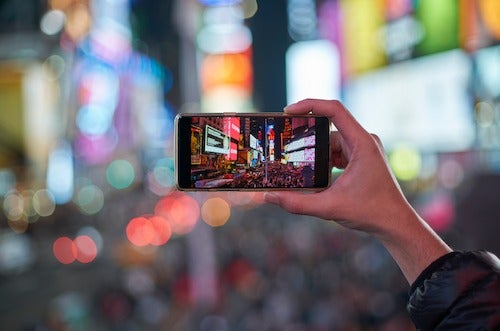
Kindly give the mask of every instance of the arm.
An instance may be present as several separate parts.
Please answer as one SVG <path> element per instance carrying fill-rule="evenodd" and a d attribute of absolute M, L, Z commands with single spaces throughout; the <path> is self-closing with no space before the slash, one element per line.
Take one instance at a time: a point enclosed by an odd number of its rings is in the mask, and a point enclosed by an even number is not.
<path fill-rule="evenodd" d="M 314 100 L 308 99 L 289 106 L 284 111 L 291 114 L 305 114 L 311 112 L 320 115 L 328 116 L 339 131 L 331 134 L 331 151 L 333 166 L 346 169 L 330 187 L 321 192 L 307 195 L 295 192 L 270 192 L 265 195 L 265 201 L 279 205 L 289 212 L 315 216 L 328 220 L 333 220 L 347 227 L 367 232 L 378 238 L 394 258 L 409 283 L 413 282 L 422 271 L 433 261 L 452 251 L 428 226 L 417 214 L 405 198 L 389 167 L 379 140 L 376 136 L 370 135 L 338 101 Z"/>
<path fill-rule="evenodd" d="M 424 270 L 411 287 L 409 300 L 407 308 L 414 323 L 418 330 L 499 330 L 500 326 L 500 260 L 492 254 L 484 251 L 474 252 L 452 252 L 441 257 Z"/>

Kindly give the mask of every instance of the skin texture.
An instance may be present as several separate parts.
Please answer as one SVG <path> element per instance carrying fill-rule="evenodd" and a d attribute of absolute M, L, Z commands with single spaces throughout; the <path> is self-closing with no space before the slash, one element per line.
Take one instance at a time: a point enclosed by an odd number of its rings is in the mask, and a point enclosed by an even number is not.
<path fill-rule="evenodd" d="M 430 263 L 451 250 L 416 212 L 408 202 L 390 169 L 381 143 L 378 137 L 367 132 L 339 101 L 307 99 L 285 107 L 284 111 L 289 114 L 303 114 L 312 113 L 329 117 L 338 130 L 330 135 L 332 165 L 345 171 L 325 190 L 317 193 L 283 192 L 267 192 L 264 197 L 266 201 L 280 206 L 290 213 L 308 215 L 334 221 L 348 228 L 363 231 L 379 239 L 395 260 L 409 283 L 413 283 L 418 276 Z"/>

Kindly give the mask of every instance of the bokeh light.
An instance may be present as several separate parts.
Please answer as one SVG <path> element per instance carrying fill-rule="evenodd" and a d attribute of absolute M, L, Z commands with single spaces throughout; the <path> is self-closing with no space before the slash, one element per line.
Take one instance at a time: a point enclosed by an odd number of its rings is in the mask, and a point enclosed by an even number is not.
<path fill-rule="evenodd" d="M 104 193 L 100 188 L 93 184 L 89 184 L 81 188 L 77 193 L 75 197 L 75 202 L 83 213 L 88 215 L 92 215 L 97 213 L 103 208 L 104 204 Z"/>
<path fill-rule="evenodd" d="M 73 241 L 68 237 L 64 236 L 56 239 L 53 244 L 53 252 L 55 257 L 60 263 L 64 264 L 68 264 L 73 263 L 76 259 L 77 252 L 77 248 Z"/>
<path fill-rule="evenodd" d="M 43 189 L 35 192 L 33 196 L 33 208 L 40 216 L 45 217 L 52 215 L 55 210 L 55 201 L 54 197 L 51 192 L 45 189 Z"/>
<path fill-rule="evenodd" d="M 197 201 L 187 194 L 176 191 L 158 201 L 155 207 L 155 215 L 162 216 L 170 222 L 171 227 L 173 234 L 186 234 L 192 231 L 200 215 L 200 209 Z"/>
<path fill-rule="evenodd" d="M 103 239 L 101 234 L 95 227 L 89 226 L 87 226 L 82 228 L 77 232 L 77 236 L 87 236 L 91 238 L 94 242 L 96 246 L 97 250 L 97 254 L 98 253 L 102 250 L 103 246 Z"/>
<path fill-rule="evenodd" d="M 175 184 L 174 161 L 172 158 L 162 158 L 155 163 L 153 170 L 148 173 L 147 177 L 147 181 L 148 189 L 155 194 L 159 196 L 163 196 L 168 194 L 174 188 Z"/>
<path fill-rule="evenodd" d="M 227 201 L 219 197 L 215 197 L 206 200 L 203 204 L 201 210 L 201 217 L 205 222 L 211 226 L 216 227 L 224 225 L 229 219 L 231 214 L 231 209 Z"/>
<path fill-rule="evenodd" d="M 15 221 L 20 220 L 23 215 L 23 199 L 22 195 L 15 191 L 7 194 L 3 202 L 3 209 L 5 214 L 10 221 Z"/>
<path fill-rule="evenodd" d="M 133 165 L 129 161 L 125 160 L 115 160 L 111 162 L 106 171 L 106 177 L 109 184 L 113 187 L 117 189 L 124 189 L 130 186 L 133 182 L 135 178 L 135 173 Z"/>
<path fill-rule="evenodd" d="M 45 34 L 50 35 L 54 35 L 60 32 L 64 27 L 66 18 L 64 13 L 60 10 L 51 10 L 44 14 L 41 20 L 40 24 L 40 28 Z"/>
<path fill-rule="evenodd" d="M 164 218 L 159 216 L 154 216 L 149 219 L 155 231 L 154 236 L 150 243 L 155 246 L 159 246 L 163 245 L 168 242 L 172 234 L 170 223 Z"/>
<path fill-rule="evenodd" d="M 417 178 L 420 172 L 421 168 L 421 158 L 419 152 L 414 148 L 410 146 L 403 145 L 394 148 L 389 154 L 389 162 L 395 175 L 399 180 L 408 181 Z"/>
<path fill-rule="evenodd" d="M 75 259 L 80 262 L 85 264 L 94 261 L 98 253 L 96 244 L 93 239 L 88 236 L 84 235 L 80 235 L 75 238 L 74 242 L 74 246 L 76 249 L 75 255 Z"/>
<path fill-rule="evenodd" d="M 0 197 L 4 196 L 10 191 L 14 188 L 16 180 L 15 176 L 12 170 L 6 169 L 1 169 L 0 172 Z"/>
<path fill-rule="evenodd" d="M 136 217 L 129 221 L 126 228 L 126 235 L 129 241 L 134 245 L 140 247 L 145 246 L 151 243 L 155 237 L 155 229 L 152 223 L 148 218 L 144 217 Z"/>
<path fill-rule="evenodd" d="M 149 245 L 156 246 L 160 246 L 166 244 L 169 240 L 171 238 L 172 232 L 170 224 L 166 219 L 160 216 L 152 215 L 143 215 L 145 216 L 136 217 L 130 220 L 126 228 L 126 236 L 131 243 L 136 246 L 141 247 Z"/>

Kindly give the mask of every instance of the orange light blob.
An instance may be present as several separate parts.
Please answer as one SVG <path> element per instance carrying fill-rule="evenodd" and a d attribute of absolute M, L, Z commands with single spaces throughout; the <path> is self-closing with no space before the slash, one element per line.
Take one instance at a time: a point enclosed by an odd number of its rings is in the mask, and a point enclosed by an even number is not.
<path fill-rule="evenodd" d="M 91 263 L 97 256 L 97 248 L 96 244 L 93 239 L 86 235 L 82 235 L 77 237 L 74 241 L 74 245 L 76 248 L 76 258 L 79 262 L 84 263 Z"/>
<path fill-rule="evenodd" d="M 213 54 L 205 57 L 201 65 L 201 79 L 203 92 L 220 85 L 235 85 L 240 86 L 247 90 L 251 89 L 252 80 L 251 53 L 248 51 L 242 53 L 220 54 Z"/>
<path fill-rule="evenodd" d="M 74 262 L 76 258 L 77 253 L 77 249 L 75 243 L 70 238 L 66 237 L 58 237 L 54 242 L 53 247 L 53 251 L 54 255 L 59 262 L 63 264 L 69 264 Z"/>
<path fill-rule="evenodd" d="M 230 217 L 230 207 L 227 201 L 219 197 L 210 198 L 210 199 L 206 200 L 201 209 L 201 215 L 203 220 L 212 227 L 216 227 L 224 225 Z"/>
<path fill-rule="evenodd" d="M 131 220 L 128 224 L 126 228 L 126 234 L 129 241 L 133 244 L 140 247 L 145 246 L 151 243 L 154 238 L 155 234 L 155 229 L 153 225 L 150 220 L 144 217 L 136 217 Z"/>
<path fill-rule="evenodd" d="M 154 216 L 149 219 L 155 231 L 153 239 L 150 243 L 155 246 L 160 246 L 166 244 L 170 238 L 172 233 L 171 227 L 169 222 L 164 218 L 160 216 Z"/>
<path fill-rule="evenodd" d="M 192 231 L 200 215 L 200 208 L 197 201 L 189 195 L 179 192 L 173 192 L 159 201 L 155 207 L 155 215 L 160 216 L 168 220 L 171 227 L 172 233 L 179 234 L 186 234 Z"/>

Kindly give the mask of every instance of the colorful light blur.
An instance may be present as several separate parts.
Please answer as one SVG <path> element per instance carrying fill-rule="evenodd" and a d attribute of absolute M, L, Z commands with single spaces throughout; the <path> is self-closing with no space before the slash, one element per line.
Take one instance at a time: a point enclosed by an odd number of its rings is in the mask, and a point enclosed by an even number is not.
<path fill-rule="evenodd" d="M 73 242 L 76 249 L 76 253 L 75 257 L 77 261 L 84 264 L 91 263 L 96 257 L 98 252 L 97 247 L 95 243 L 91 237 L 85 235 L 77 236 Z"/>
<path fill-rule="evenodd" d="M 313 40 L 293 43 L 286 52 L 286 71 L 287 93 L 287 103 L 290 104 L 306 98 L 331 99 L 340 99 L 340 78 L 341 74 L 340 59 L 340 55 L 336 45 L 327 40 Z M 315 61 L 311 61 L 314 57 Z"/>
<path fill-rule="evenodd" d="M 191 232 L 196 224 L 200 215 L 200 208 L 197 201 L 189 195 L 175 190 L 174 192 L 159 200 L 156 205 L 154 211 L 155 215 L 160 216 L 169 221 L 173 233 L 181 235 Z"/>
<path fill-rule="evenodd" d="M 169 240 L 172 234 L 171 226 L 167 219 L 160 216 L 152 215 L 154 216 L 142 216 L 131 219 L 127 225 L 126 232 L 127 239 L 134 245 L 139 247 L 148 246 L 146 245 L 160 246 L 166 244 Z"/>
<path fill-rule="evenodd" d="M 123 189 L 127 188 L 134 182 L 135 176 L 135 171 L 133 165 L 129 161 L 125 160 L 113 160 L 109 165 L 106 170 L 106 178 L 109 184 L 113 187 L 117 189 Z"/>
<path fill-rule="evenodd" d="M 399 180 L 406 181 L 412 180 L 417 178 L 421 170 L 421 157 L 418 150 L 411 146 L 399 146 L 393 149 L 389 154 L 389 162 L 393 171 L 395 175 Z"/>
<path fill-rule="evenodd" d="M 202 90 L 206 92 L 220 85 L 235 85 L 241 87 L 243 90 L 250 91 L 252 82 L 252 72 L 251 55 L 249 51 L 244 53 L 208 55 L 202 62 L 200 71 L 201 77 Z"/>
<path fill-rule="evenodd" d="M 68 237 L 59 237 L 54 241 L 53 246 L 53 252 L 55 257 L 60 263 L 65 264 L 69 264 L 73 263 L 76 259 L 76 247 L 73 241 Z"/>
<path fill-rule="evenodd" d="M 203 11 L 203 24 L 197 34 L 197 48 L 200 54 L 200 61 L 198 73 L 202 91 L 201 100 L 201 111 L 206 112 L 245 112 L 252 111 L 251 97 L 253 85 L 252 48 L 252 38 L 251 31 L 244 23 L 244 19 L 249 13 L 245 12 L 245 6 L 241 6 L 234 1 L 223 6 L 208 6 Z"/>
<path fill-rule="evenodd" d="M 84 186 L 75 194 L 74 201 L 79 208 L 81 212 L 88 215 L 92 215 L 97 213 L 103 208 L 104 204 L 104 194 L 102 190 L 97 186 L 93 184 L 88 184 Z"/>
<path fill-rule="evenodd" d="M 45 189 L 37 190 L 33 195 L 33 207 L 36 212 L 39 216 L 46 217 L 52 215 L 55 210 L 55 199 L 51 192 Z"/>
<path fill-rule="evenodd" d="M 231 210 L 230 206 L 227 201 L 219 197 L 214 197 L 206 200 L 203 204 L 201 208 L 201 217 L 203 221 L 213 227 L 218 227 L 224 225 L 229 219 L 231 214 Z"/>
<path fill-rule="evenodd" d="M 147 185 L 149 190 L 155 194 L 159 196 L 163 196 L 168 194 L 174 189 L 175 185 L 174 162 L 173 158 L 160 158 L 155 164 L 152 170 L 147 175 Z"/>
<path fill-rule="evenodd" d="M 450 196 L 449 193 L 443 192 L 438 192 L 431 197 L 428 202 L 418 209 L 419 214 L 423 217 L 428 224 L 436 231 L 441 233 L 449 230 L 453 225 L 455 218 L 455 208 Z"/>
<path fill-rule="evenodd" d="M 58 261 L 63 264 L 70 264 L 77 261 L 83 264 L 87 264 L 93 262 L 97 256 L 98 252 L 96 244 L 92 238 L 86 235 L 79 235 L 73 240 L 66 236 L 57 237 L 53 244 L 53 254 Z"/>

